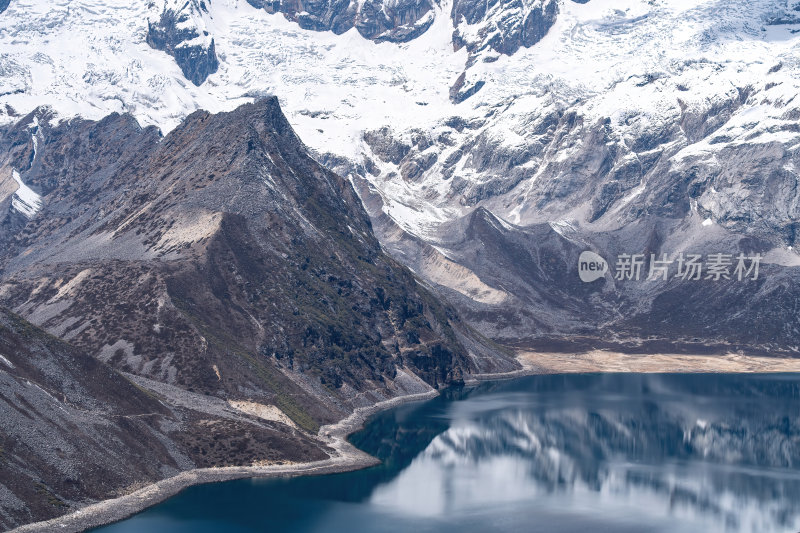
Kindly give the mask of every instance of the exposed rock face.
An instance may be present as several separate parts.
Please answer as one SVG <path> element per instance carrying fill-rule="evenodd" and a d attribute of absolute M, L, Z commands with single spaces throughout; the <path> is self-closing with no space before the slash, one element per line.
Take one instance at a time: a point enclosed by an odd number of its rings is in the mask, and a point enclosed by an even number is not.
<path fill-rule="evenodd" d="M 522 47 L 531 47 L 543 38 L 555 22 L 558 14 L 558 0 L 493 0 L 488 2 L 476 0 L 456 0 L 453 5 L 452 14 L 453 22 L 456 28 L 453 38 L 456 47 L 466 46 L 472 56 L 490 49 L 509 56 Z"/>
<path fill-rule="evenodd" d="M 356 27 L 361 34 L 368 38 L 378 41 L 404 42 L 414 39 L 426 31 L 433 21 L 432 4 L 427 0 L 401 0 L 397 2 L 381 2 L 373 0 L 364 2 L 360 5 L 355 23 Z"/>
<path fill-rule="evenodd" d="M 301 28 L 319 31 L 332 31 L 338 35 L 354 27 L 366 38 L 378 41 L 405 42 L 415 38 L 425 32 L 433 21 L 432 4 L 427 0 L 402 0 L 396 1 L 368 0 L 361 2 L 350 0 L 328 0 L 305 2 L 294 0 L 278 0 L 274 1 L 256 0 L 247 0 L 253 7 L 262 8 L 271 13 L 282 13 L 290 20 L 297 22 Z"/>
<path fill-rule="evenodd" d="M 30 219 L 20 217 L 5 198 L 0 204 L 4 210 L 1 300 L 18 312 L 116 368 L 208 394 L 276 405 L 301 426 L 313 431 L 319 424 L 336 420 L 356 406 L 409 391 L 457 382 L 464 373 L 515 366 L 500 359 L 471 357 L 482 350 L 451 310 L 443 306 L 403 267 L 381 252 L 368 218 L 350 184 L 311 160 L 282 114 L 274 97 L 227 114 L 195 113 L 163 140 L 154 128 L 141 129 L 130 116 L 113 115 L 100 122 L 74 121 L 51 128 L 42 114 L 35 157 L 26 118 L 2 136 L 4 171 L 18 168 L 25 183 L 42 196 L 42 210 Z"/>
<path fill-rule="evenodd" d="M 463 72 L 457 79 L 449 91 L 450 100 L 454 103 L 460 103 L 462 102 L 476 93 L 484 86 L 485 82 L 482 80 L 473 81 L 467 85 L 465 82 L 466 76 L 466 72 Z"/>
<path fill-rule="evenodd" d="M 191 0 L 182 4 L 165 4 L 157 22 L 148 22 L 147 44 L 155 49 L 164 51 L 173 57 L 187 79 L 196 85 L 201 85 L 209 75 L 217 71 L 219 64 L 216 53 L 214 40 L 205 29 L 202 18 L 208 11 L 204 1 Z"/>
<path fill-rule="evenodd" d="M 28 522 L 51 518 L 71 511 L 88 502 L 123 494 L 143 485 L 197 466 L 249 464 L 255 461 L 293 461 L 326 458 L 319 444 L 281 424 L 221 410 L 215 413 L 186 407 L 198 401 L 189 394 L 181 407 L 160 395 L 148 391 L 106 365 L 37 328 L 17 315 L 0 310 L 0 471 L 0 529 L 6 530 Z"/>
<path fill-rule="evenodd" d="M 354 22 L 357 5 L 347 0 L 319 1 L 305 3 L 297 2 L 270 1 L 262 0 L 246 0 L 254 7 L 265 10 L 270 13 L 282 13 L 288 18 L 298 23 L 302 28 L 320 31 L 331 31 L 340 34 L 354 27 Z"/>
<path fill-rule="evenodd" d="M 304 3 L 293 0 L 247 0 L 253 7 L 262 8 L 271 13 L 282 13 L 289 19 L 298 23 L 301 28 L 319 31 L 331 31 L 340 35 L 355 26 L 363 37 L 377 41 L 405 42 L 415 38 L 425 32 L 434 20 L 433 5 L 429 0 L 401 0 L 397 2 L 374 0 L 359 2 L 348 0 L 327 0 Z M 558 11 L 558 0 L 518 0 L 486 2 L 473 0 L 456 0 L 452 7 L 451 14 L 456 30 L 452 38 L 456 49 L 466 45 L 471 54 L 489 49 L 508 55 L 512 54 L 522 47 L 530 47 L 541 39 L 555 22 Z"/>
<path fill-rule="evenodd" d="M 546 36 L 551 27 L 555 24 L 559 10 L 558 0 L 494 0 L 489 2 L 477 0 L 455 0 L 451 14 L 455 29 L 452 37 L 455 50 L 465 47 L 469 54 L 465 70 L 456 80 L 450 89 L 450 100 L 456 104 L 463 102 L 479 91 L 486 84 L 480 75 L 473 75 L 469 68 L 481 60 L 486 63 L 497 61 L 498 53 L 511 56 L 521 48 L 530 48 Z"/>

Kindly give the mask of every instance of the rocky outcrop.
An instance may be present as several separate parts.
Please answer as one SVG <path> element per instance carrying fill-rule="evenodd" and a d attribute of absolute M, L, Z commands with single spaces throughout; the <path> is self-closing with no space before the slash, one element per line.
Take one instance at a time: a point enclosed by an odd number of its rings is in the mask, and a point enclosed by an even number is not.
<path fill-rule="evenodd" d="M 401 0 L 397 2 L 389 2 L 374 0 L 369 0 L 360 4 L 355 21 L 355 26 L 361 35 L 377 41 L 404 42 L 412 40 L 426 31 L 433 21 L 432 4 L 427 0 Z"/>
<path fill-rule="evenodd" d="M 474 0 L 455 0 L 451 14 L 455 29 L 452 36 L 454 49 L 466 48 L 469 54 L 465 71 L 458 77 L 449 90 L 450 100 L 454 103 L 461 103 L 476 94 L 486 83 L 483 79 L 468 76 L 469 70 L 477 61 L 493 62 L 498 59 L 497 53 L 511 55 L 523 47 L 528 48 L 539 42 L 555 23 L 558 15 L 558 0 L 494 0 L 489 2 Z"/>
<path fill-rule="evenodd" d="M 468 84 L 465 83 L 466 77 L 466 72 L 462 72 L 456 80 L 449 90 L 449 94 L 450 100 L 454 103 L 460 103 L 477 93 L 484 85 L 486 83 L 482 80 L 478 80 Z"/>
<path fill-rule="evenodd" d="M 366 38 L 378 41 L 407 42 L 424 33 L 434 20 L 433 4 L 428 0 L 402 0 L 395 2 L 380 0 L 369 0 L 362 2 L 347 0 L 327 0 L 307 2 L 298 2 L 294 0 L 247 0 L 252 5 L 272 13 L 282 13 L 289 19 L 298 23 L 301 28 L 319 31 L 331 31 L 340 34 L 354 27 Z M 557 0 L 509 0 L 489 2 L 470 0 L 457 0 L 453 5 L 451 13 L 456 30 L 452 38 L 456 49 L 466 46 L 473 55 L 488 49 L 511 55 L 521 47 L 529 47 L 541 40 L 555 21 L 558 10 Z"/>
<path fill-rule="evenodd" d="M 212 74 L 217 71 L 219 63 L 216 53 L 214 40 L 204 28 L 200 19 L 201 14 L 207 11 L 205 3 L 193 1 L 178 6 L 165 5 L 156 22 L 148 21 L 147 44 L 154 49 L 161 50 L 173 57 L 186 78 L 196 85 L 200 85 Z"/>
<path fill-rule="evenodd" d="M 488 2 L 475 0 L 455 0 L 452 10 L 452 17 L 455 28 L 453 38 L 456 48 L 466 47 L 473 57 L 481 52 L 491 50 L 508 55 L 515 53 L 519 48 L 533 46 L 543 38 L 555 22 L 558 14 L 558 0 L 493 0 Z"/>
<path fill-rule="evenodd" d="M 343 33 L 354 27 L 366 38 L 377 41 L 404 42 L 414 39 L 426 31 L 433 21 L 432 4 L 427 0 L 401 0 L 394 2 L 379 0 L 367 0 L 363 2 L 348 0 L 328 0 L 305 2 L 290 0 L 267 1 L 263 0 L 247 0 L 254 7 L 265 9 L 268 13 L 281 13 L 304 29 L 320 31 L 332 31 L 337 34 Z"/>

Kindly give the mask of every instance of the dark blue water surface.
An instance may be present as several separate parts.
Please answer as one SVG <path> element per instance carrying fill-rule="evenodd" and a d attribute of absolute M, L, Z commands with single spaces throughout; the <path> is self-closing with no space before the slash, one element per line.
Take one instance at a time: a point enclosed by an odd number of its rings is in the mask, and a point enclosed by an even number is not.
<path fill-rule="evenodd" d="M 173 498 L 125 521 L 95 530 L 105 533 L 316 532 L 372 533 L 397 532 L 682 532 L 800 532 L 800 375 L 612 375 L 537 376 L 445 392 L 440 398 L 381 413 L 351 439 L 354 444 L 384 461 L 380 466 L 352 473 L 280 480 L 244 480 L 192 487 Z"/>

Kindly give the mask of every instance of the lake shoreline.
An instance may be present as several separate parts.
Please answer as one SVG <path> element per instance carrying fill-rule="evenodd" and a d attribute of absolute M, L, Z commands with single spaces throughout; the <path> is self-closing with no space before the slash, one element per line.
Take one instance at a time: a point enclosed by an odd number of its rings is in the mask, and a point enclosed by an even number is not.
<path fill-rule="evenodd" d="M 379 412 L 407 403 L 432 399 L 440 395 L 438 390 L 401 396 L 356 409 L 352 414 L 337 423 L 321 427 L 316 438 L 336 451 L 336 455 L 320 461 L 282 465 L 206 468 L 189 470 L 146 486 L 127 495 L 90 504 L 69 514 L 45 521 L 32 523 L 15 528 L 9 533 L 44 533 L 56 530 L 65 533 L 76 533 L 123 520 L 176 495 L 190 486 L 249 478 L 262 479 L 331 474 L 353 471 L 377 465 L 380 461 L 352 445 L 346 437 L 362 428 L 369 417 Z M 467 385 L 474 385 L 484 381 L 514 379 L 532 375 L 586 373 L 765 373 L 800 372 L 800 360 L 762 358 L 733 354 L 722 356 L 704 356 L 677 354 L 622 354 L 614 352 L 595 351 L 582 354 L 523 352 L 517 356 L 522 368 L 514 371 L 494 374 L 472 374 L 463 381 Z"/>
<path fill-rule="evenodd" d="M 380 402 L 371 406 L 358 408 L 346 418 L 334 424 L 321 427 L 317 437 L 321 443 L 336 450 L 336 455 L 320 461 L 282 465 L 225 467 L 192 469 L 153 483 L 126 495 L 90 504 L 69 514 L 47 520 L 24 525 L 14 529 L 8 533 L 46 533 L 54 531 L 65 533 L 77 533 L 124 520 L 148 508 L 165 501 L 191 486 L 243 479 L 264 479 L 342 473 L 366 468 L 380 464 L 379 460 L 353 446 L 347 439 L 349 435 L 361 429 L 366 420 L 375 413 L 396 407 L 403 404 L 435 398 L 440 394 L 436 389 L 427 392 L 401 396 Z"/>

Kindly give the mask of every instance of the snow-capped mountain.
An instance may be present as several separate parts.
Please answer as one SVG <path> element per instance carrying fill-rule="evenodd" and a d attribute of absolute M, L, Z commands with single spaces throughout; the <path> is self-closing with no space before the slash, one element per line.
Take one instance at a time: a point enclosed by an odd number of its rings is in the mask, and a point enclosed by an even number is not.
<path fill-rule="evenodd" d="M 132 113 L 143 125 L 156 124 L 166 133 L 193 110 L 228 111 L 263 94 L 276 94 L 295 129 L 322 162 L 354 181 L 384 247 L 450 296 L 486 334 L 510 341 L 614 331 L 619 341 L 670 338 L 731 348 L 743 345 L 794 350 L 800 326 L 795 318 L 798 214 L 797 169 L 800 7 L 793 1 L 577 0 L 320 2 L 303 3 L 226 0 L 133 2 L 12 0 L 0 18 L 0 121 L 11 123 L 40 104 L 51 105 L 58 117 L 100 118 L 113 111 Z M 578 253 L 591 247 L 612 262 L 621 253 L 655 254 L 702 253 L 763 255 L 762 279 L 752 284 L 650 282 L 621 283 L 610 273 L 595 285 L 581 285 L 576 274 Z M 768 329 L 754 336 L 749 327 L 756 319 Z M 705 294 L 702 307 L 692 297 Z"/>

